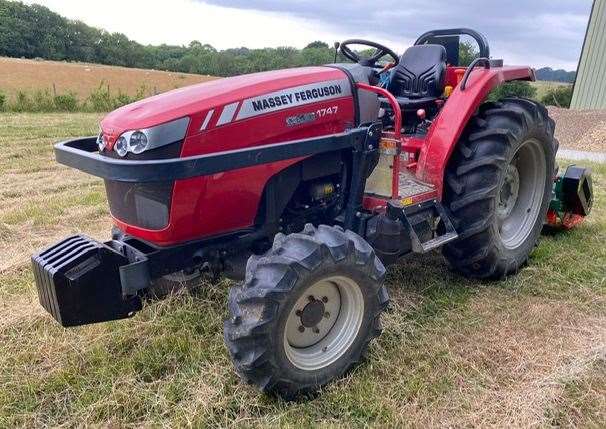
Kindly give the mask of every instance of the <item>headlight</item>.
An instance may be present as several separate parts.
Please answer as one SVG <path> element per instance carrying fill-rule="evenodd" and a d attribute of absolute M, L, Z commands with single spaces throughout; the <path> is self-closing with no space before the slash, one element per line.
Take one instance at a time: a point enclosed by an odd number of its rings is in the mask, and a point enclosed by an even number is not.
<path fill-rule="evenodd" d="M 132 153 L 139 154 L 147 149 L 148 142 L 148 138 L 144 133 L 140 131 L 136 131 L 130 136 L 129 145 L 129 149 Z"/>
<path fill-rule="evenodd" d="M 127 154 L 128 148 L 128 144 L 126 139 L 124 136 L 120 136 L 117 140 L 114 146 L 114 149 L 119 156 L 123 157 Z"/>
<path fill-rule="evenodd" d="M 150 150 L 180 141 L 185 137 L 190 119 L 186 117 L 153 127 L 125 132 L 119 137 L 114 146 L 114 150 L 122 157 L 128 152 L 139 154 L 145 151 Z"/>

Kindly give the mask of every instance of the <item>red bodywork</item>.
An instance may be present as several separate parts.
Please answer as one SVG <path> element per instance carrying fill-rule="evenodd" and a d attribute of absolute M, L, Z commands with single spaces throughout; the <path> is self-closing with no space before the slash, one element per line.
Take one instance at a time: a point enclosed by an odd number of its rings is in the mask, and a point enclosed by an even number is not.
<path fill-rule="evenodd" d="M 507 81 L 516 80 L 535 80 L 534 71 L 527 67 L 504 67 L 488 69 L 480 68 L 474 70 L 470 75 L 465 90 L 461 90 L 460 81 L 466 69 L 459 67 L 447 67 L 446 85 L 454 88 L 452 93 L 434 120 L 425 138 L 401 136 L 399 132 L 387 133 L 387 137 L 394 137 L 400 141 L 401 154 L 397 156 L 394 164 L 392 186 L 392 199 L 398 199 L 398 176 L 400 170 L 408 169 L 414 172 L 419 180 L 434 186 L 435 191 L 417 195 L 410 198 L 407 204 L 413 204 L 436 198 L 442 200 L 443 181 L 448 161 L 456 145 L 468 122 L 492 89 Z M 396 114 L 395 118 L 396 130 L 403 119 L 395 98 L 382 88 L 375 88 L 362 84 L 358 84 L 359 89 L 375 92 L 387 98 Z M 365 196 L 364 206 L 367 210 L 384 211 L 388 200 L 374 196 Z"/>
<path fill-rule="evenodd" d="M 347 75 L 339 69 L 328 67 L 307 67 L 254 74 L 218 80 L 176 90 L 123 107 L 109 114 L 101 123 L 102 131 L 108 138 L 109 149 L 123 132 L 157 125 L 183 117 L 190 117 L 189 127 L 181 151 L 181 157 L 219 152 L 339 133 L 356 126 L 354 101 Z M 174 185 L 168 226 L 161 230 L 149 230 L 129 225 L 114 217 L 116 225 L 129 234 L 160 245 L 169 245 L 200 238 L 248 228 L 253 225 L 265 185 L 272 176 L 301 159 L 301 158 L 189 179 L 176 181 Z M 447 73 L 447 84 L 456 88 L 441 110 L 424 139 L 401 138 L 401 148 L 408 156 L 397 166 L 415 171 L 418 178 L 435 186 L 437 192 L 431 196 L 441 198 L 443 178 L 447 162 L 466 124 L 492 88 L 507 80 L 534 79 L 533 71 L 526 67 L 507 67 L 488 69 L 476 69 L 470 76 L 466 90 L 462 92 L 458 86 L 457 72 L 463 69 L 449 67 Z M 350 92 L 338 97 L 274 111 L 239 120 L 238 115 L 246 99 L 300 86 L 331 81 L 346 81 Z M 287 126 L 287 118 L 316 112 L 316 120 L 291 126 Z M 385 202 L 373 198 L 365 200 L 365 206 L 377 207 Z M 328 108 L 331 114 L 321 114 Z"/>
<path fill-rule="evenodd" d="M 109 136 L 109 146 L 124 131 L 149 127 L 186 116 L 192 118 L 181 152 L 181 157 L 219 152 L 338 133 L 354 126 L 354 106 L 352 95 L 281 110 L 241 120 L 236 120 L 243 100 L 288 88 L 320 82 L 342 80 L 350 85 L 344 72 L 328 67 L 312 67 L 261 73 L 217 80 L 173 91 L 126 106 L 109 114 L 101 123 L 102 131 Z M 148 230 L 126 224 L 114 217 L 115 224 L 128 234 L 162 245 L 168 245 L 246 228 L 253 225 L 263 190 L 269 178 L 300 159 L 285 161 L 189 179 L 175 181 L 168 227 L 158 231 Z M 337 107 L 336 113 L 320 116 L 315 121 L 294 127 L 287 127 L 286 119 L 292 116 Z M 233 121 L 218 126 L 223 108 L 238 102 Z M 211 109 L 213 111 L 205 130 L 200 130 Z"/>
<path fill-rule="evenodd" d="M 448 68 L 447 85 L 451 85 L 455 88 L 428 132 L 424 144 L 421 145 L 418 158 L 417 177 L 423 181 L 433 184 L 438 190 L 438 194 L 442 196 L 443 180 L 447 163 L 458 140 L 470 119 L 488 95 L 492 89 L 507 81 L 518 80 L 535 80 L 534 71 L 528 67 L 506 67 L 486 69 L 478 68 L 471 73 L 466 88 L 462 91 L 457 81 L 456 68 Z"/>
<path fill-rule="evenodd" d="M 550 209 L 547 213 L 546 223 L 551 227 L 556 228 L 562 228 L 566 230 L 572 229 L 581 223 L 585 220 L 585 216 L 577 214 L 571 213 L 565 213 L 561 218 L 555 210 Z"/>

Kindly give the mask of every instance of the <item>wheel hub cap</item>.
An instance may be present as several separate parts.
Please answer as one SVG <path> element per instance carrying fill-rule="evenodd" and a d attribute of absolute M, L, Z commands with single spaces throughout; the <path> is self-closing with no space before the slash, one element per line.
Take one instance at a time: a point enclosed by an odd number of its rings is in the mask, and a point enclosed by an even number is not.
<path fill-rule="evenodd" d="M 311 296 L 311 302 L 306 305 L 302 311 L 300 318 L 303 326 L 307 328 L 314 327 L 324 319 L 325 307 L 322 301 L 318 300 Z"/>
<path fill-rule="evenodd" d="M 338 317 L 341 309 L 341 295 L 339 291 L 339 287 L 334 283 L 329 281 L 319 281 L 313 285 L 298 299 L 287 320 L 286 333 L 286 339 L 291 346 L 298 348 L 310 347 L 319 342 L 328 334 Z"/>
<path fill-rule="evenodd" d="M 284 350 L 291 363 L 300 369 L 311 370 L 322 368 L 336 361 L 346 352 L 356 339 L 363 319 L 364 311 L 364 299 L 358 284 L 350 278 L 342 276 L 332 276 L 314 283 L 304 291 L 294 304 L 287 318 L 284 334 Z"/>
<path fill-rule="evenodd" d="M 520 181 L 519 174 L 515 161 L 508 165 L 504 182 L 499 195 L 499 200 L 497 208 L 497 214 L 499 218 L 504 219 L 511 214 L 518 198 Z"/>
<path fill-rule="evenodd" d="M 547 164 L 544 149 L 538 140 L 530 139 L 521 144 L 507 168 L 500 191 L 496 199 L 496 211 L 497 225 L 503 246 L 509 249 L 516 249 L 523 245 L 533 230 L 538 218 L 544 196 L 547 177 Z"/>

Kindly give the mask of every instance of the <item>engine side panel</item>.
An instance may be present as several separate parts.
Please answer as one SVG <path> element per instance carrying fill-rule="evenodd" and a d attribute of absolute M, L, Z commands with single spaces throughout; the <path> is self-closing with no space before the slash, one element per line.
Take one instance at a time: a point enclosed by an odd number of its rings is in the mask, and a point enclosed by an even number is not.
<path fill-rule="evenodd" d="M 377 94 L 367 91 L 360 91 L 356 89 L 356 93 L 354 95 L 354 99 L 357 104 L 357 119 L 359 124 L 369 124 L 376 121 L 379 113 L 380 103 Z M 330 66 L 341 70 L 346 73 L 354 83 L 376 84 L 372 78 L 374 71 L 372 68 L 353 63 L 341 63 Z"/>

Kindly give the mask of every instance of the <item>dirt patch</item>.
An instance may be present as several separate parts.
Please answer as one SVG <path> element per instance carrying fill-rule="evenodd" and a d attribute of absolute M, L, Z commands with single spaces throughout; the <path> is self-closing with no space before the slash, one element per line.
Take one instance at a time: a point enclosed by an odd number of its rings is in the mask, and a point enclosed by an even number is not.
<path fill-rule="evenodd" d="M 569 381 L 566 385 L 564 390 L 564 394 L 558 402 L 558 407 L 553 416 L 554 426 L 571 427 L 603 427 L 606 420 L 606 360 L 602 360 L 601 362 L 597 362 L 591 370 L 578 379 Z"/>
<path fill-rule="evenodd" d="M 449 346 L 458 361 L 477 374 L 472 383 L 464 379 L 459 380 L 461 397 L 457 401 L 458 406 L 464 403 L 464 408 L 444 417 L 449 426 L 470 426 L 525 427 L 549 424 L 548 417 L 562 394 L 566 382 L 573 380 L 591 369 L 596 362 L 603 361 L 606 355 L 606 318 L 589 318 L 571 305 L 539 299 L 527 299 L 502 311 L 494 312 L 495 301 L 491 299 L 474 302 L 472 313 L 486 321 L 480 329 L 464 330 L 450 339 Z"/>
<path fill-rule="evenodd" d="M 582 151 L 606 152 L 606 110 L 572 110 L 553 107 L 548 107 L 550 115 L 556 122 L 556 137 L 560 142 L 560 147 Z"/>
<path fill-rule="evenodd" d="M 7 331 L 9 328 L 16 327 L 19 329 L 34 323 L 41 319 L 48 319 L 48 315 L 42 307 L 38 303 L 38 298 L 32 294 L 20 295 L 4 300 L 0 304 L 0 308 L 2 312 L 0 315 L 0 334 Z M 8 287 L 11 285 L 5 285 Z"/>
<path fill-rule="evenodd" d="M 562 422 L 570 418 L 570 414 L 558 415 L 560 403 L 570 402 L 567 384 L 595 376 L 595 367 L 603 367 L 606 362 L 606 314 L 590 315 L 569 303 L 541 298 L 526 297 L 520 298 L 490 290 L 470 302 L 465 312 L 454 312 L 442 329 L 424 333 L 413 357 L 417 368 L 424 364 L 433 368 L 422 375 L 424 389 L 419 389 L 413 396 L 401 397 L 399 391 L 390 386 L 384 390 L 385 401 L 403 427 L 413 422 L 421 427 L 526 427 L 551 426 L 558 417 Z M 411 371 L 406 369 L 405 360 L 400 366 L 390 367 L 390 383 L 406 386 L 417 384 Z M 606 401 L 606 391 L 599 392 L 595 389 L 589 397 L 594 402 Z"/>

